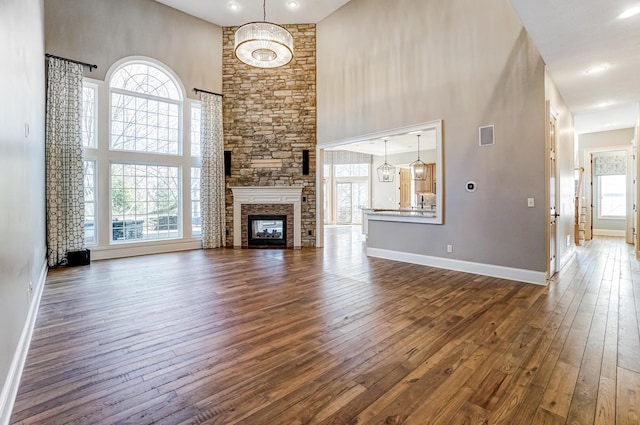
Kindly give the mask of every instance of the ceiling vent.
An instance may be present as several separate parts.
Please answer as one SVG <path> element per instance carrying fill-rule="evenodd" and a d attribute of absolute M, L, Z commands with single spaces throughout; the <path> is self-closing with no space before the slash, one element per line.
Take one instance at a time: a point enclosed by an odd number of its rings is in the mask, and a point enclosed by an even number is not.
<path fill-rule="evenodd" d="M 479 146 L 489 146 L 494 144 L 494 125 L 488 125 L 490 126 L 479 127 Z"/>

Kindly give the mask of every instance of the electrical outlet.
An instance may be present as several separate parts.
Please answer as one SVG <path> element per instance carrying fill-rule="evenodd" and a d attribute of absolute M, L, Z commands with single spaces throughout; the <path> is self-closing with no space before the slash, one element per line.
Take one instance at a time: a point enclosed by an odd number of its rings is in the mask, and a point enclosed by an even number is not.
<path fill-rule="evenodd" d="M 528 198 L 527 201 L 527 205 L 529 208 L 533 208 L 535 206 L 535 202 L 534 198 Z"/>
<path fill-rule="evenodd" d="M 308 234 L 309 236 L 313 236 L 313 231 L 312 230 L 308 230 Z"/>
<path fill-rule="evenodd" d="M 447 253 L 452 253 L 453 250 L 452 245 L 447 245 Z"/>

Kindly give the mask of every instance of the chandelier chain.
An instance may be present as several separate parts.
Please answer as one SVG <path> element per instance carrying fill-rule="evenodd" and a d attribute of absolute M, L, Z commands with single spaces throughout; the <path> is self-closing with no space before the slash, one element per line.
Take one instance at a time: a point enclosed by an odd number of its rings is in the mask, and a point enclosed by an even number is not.
<path fill-rule="evenodd" d="M 263 0 L 263 21 L 266 22 L 266 0 Z"/>

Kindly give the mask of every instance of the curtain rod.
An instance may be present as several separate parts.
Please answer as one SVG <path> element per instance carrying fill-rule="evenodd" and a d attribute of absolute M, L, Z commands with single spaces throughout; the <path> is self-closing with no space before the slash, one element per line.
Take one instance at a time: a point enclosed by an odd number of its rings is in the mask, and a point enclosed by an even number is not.
<path fill-rule="evenodd" d="M 209 91 L 196 88 L 195 88 L 193 89 L 196 94 L 199 92 L 207 93 L 209 94 L 216 95 L 222 97 L 224 96 L 221 94 Z"/>
<path fill-rule="evenodd" d="M 85 66 L 89 68 L 89 69 L 91 73 L 92 69 L 97 69 L 97 65 L 83 62 L 66 58 L 54 55 L 47 53 L 45 53 L 45 57 L 50 58 L 54 58 L 59 59 L 78 64 Z"/>

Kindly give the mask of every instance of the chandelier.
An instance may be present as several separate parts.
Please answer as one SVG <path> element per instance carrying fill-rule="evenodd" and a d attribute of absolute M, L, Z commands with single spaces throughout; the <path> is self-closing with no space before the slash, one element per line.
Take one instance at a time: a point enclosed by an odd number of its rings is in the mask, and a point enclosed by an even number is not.
<path fill-rule="evenodd" d="M 234 51 L 237 58 L 241 61 L 251 66 L 259 68 L 274 68 L 283 66 L 289 63 L 293 57 L 293 36 L 284 28 L 274 23 L 266 22 L 266 0 L 263 0 L 263 22 L 251 22 L 243 25 L 236 30 L 235 34 Z"/>
<path fill-rule="evenodd" d="M 384 164 L 377 168 L 377 173 L 379 182 L 393 182 L 395 174 L 395 167 L 387 163 L 387 138 L 385 138 L 384 143 L 385 149 Z"/>
<path fill-rule="evenodd" d="M 426 180 L 427 176 L 427 164 L 420 160 L 420 134 L 417 134 L 418 141 L 417 144 L 417 160 L 411 163 L 410 166 L 412 180 Z"/>

